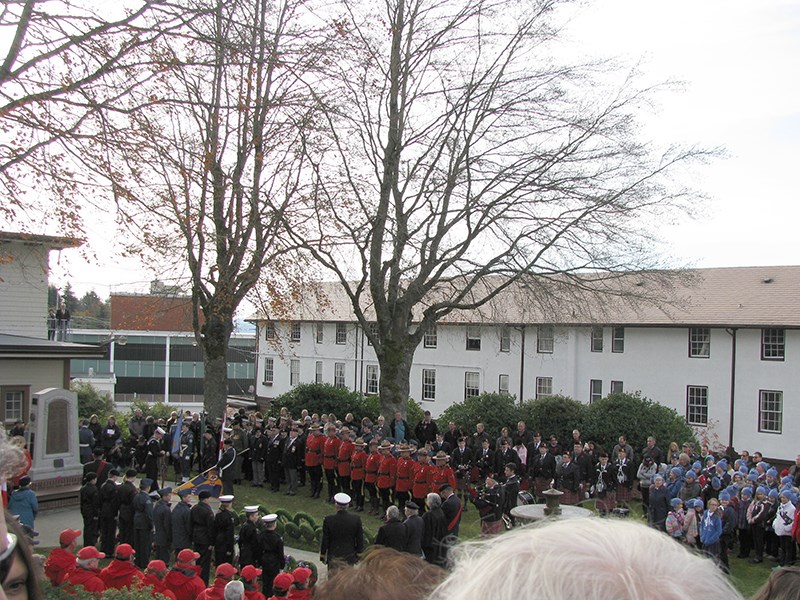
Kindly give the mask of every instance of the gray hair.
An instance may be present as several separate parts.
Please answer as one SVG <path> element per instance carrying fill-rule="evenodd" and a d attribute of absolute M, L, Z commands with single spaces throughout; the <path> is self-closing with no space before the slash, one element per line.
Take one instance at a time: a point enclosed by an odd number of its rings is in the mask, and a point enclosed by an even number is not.
<path fill-rule="evenodd" d="M 398 506 L 392 505 L 387 508 L 386 515 L 386 520 L 400 520 L 400 512 Z"/>
<path fill-rule="evenodd" d="M 240 580 L 234 580 L 227 583 L 224 589 L 224 600 L 243 600 L 245 591 L 244 585 Z"/>
<path fill-rule="evenodd" d="M 11 478 L 24 469 L 26 463 L 23 449 L 10 441 L 4 429 L 0 427 L 0 477 Z"/>
<path fill-rule="evenodd" d="M 517 600 L 520 589 L 537 589 L 537 595 L 554 600 L 571 600 L 577 598 L 611 598 L 627 600 L 648 600 L 655 596 L 665 600 L 724 598 L 741 600 L 742 596 L 734 589 L 720 569 L 711 561 L 694 554 L 662 533 L 643 524 L 629 521 L 591 518 L 562 521 L 546 521 L 538 525 L 519 529 L 481 541 L 461 544 L 453 547 L 454 567 L 449 576 L 432 593 L 428 600 L 485 600 L 487 585 L 492 585 L 494 600 Z M 563 576 L 570 572 L 581 572 L 581 577 Z"/>
<path fill-rule="evenodd" d="M 441 498 L 438 493 L 431 492 L 427 495 L 426 500 L 426 505 L 431 509 L 439 508 L 441 506 L 442 502 Z"/>

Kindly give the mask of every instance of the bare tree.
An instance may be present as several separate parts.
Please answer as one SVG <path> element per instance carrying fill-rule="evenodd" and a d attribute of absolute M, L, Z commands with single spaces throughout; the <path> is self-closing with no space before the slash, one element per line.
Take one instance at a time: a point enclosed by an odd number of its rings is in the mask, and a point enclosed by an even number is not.
<path fill-rule="evenodd" d="M 96 133 L 95 120 L 102 111 L 113 110 L 117 102 L 142 82 L 135 75 L 145 72 L 132 68 L 150 59 L 141 51 L 183 21 L 184 15 L 171 9 L 167 0 L 127 0 L 120 2 L 97 2 L 90 0 L 7 0 L 0 9 L 0 30 L 5 34 L 0 55 L 0 180 L 5 200 L 0 206 L 0 217 L 19 226 L 55 225 L 64 233 L 80 234 L 82 230 L 81 200 L 91 188 L 82 171 L 80 153 L 75 151 L 80 141 Z"/>
<path fill-rule="evenodd" d="M 380 369 L 380 397 L 383 414 L 405 409 L 410 389 L 409 375 L 414 353 L 426 330 L 451 312 L 476 310 L 524 279 L 529 289 L 546 289 L 550 279 L 592 290 L 607 289 L 618 295 L 622 288 L 608 281 L 620 272 L 654 266 L 650 245 L 654 224 L 665 215 L 685 209 L 691 195 L 671 179 L 678 168 L 707 154 L 697 149 L 666 148 L 661 152 L 638 139 L 636 113 L 648 104 L 650 90 L 636 89 L 634 81 L 605 64 L 560 64 L 554 45 L 559 39 L 553 18 L 559 1 L 509 2 L 505 0 L 385 0 L 375 3 L 342 0 L 343 11 L 336 20 L 339 54 L 329 59 L 327 82 L 313 89 L 326 113 L 318 131 L 305 133 L 306 152 L 315 165 L 315 221 L 296 232 L 296 239 L 344 286 L 358 321 L 375 349 Z M 530 294 L 526 301 L 547 301 L 547 294 Z"/>
<path fill-rule="evenodd" d="M 195 337 L 204 352 L 206 410 L 221 415 L 227 396 L 227 356 L 235 311 L 260 278 L 275 281 L 278 274 L 291 279 L 300 269 L 295 257 L 289 259 L 280 224 L 288 220 L 304 183 L 298 133 L 308 115 L 305 88 L 298 85 L 299 78 L 314 65 L 314 35 L 304 23 L 306 4 L 296 0 L 198 0 L 182 4 L 198 14 L 146 52 L 158 58 L 147 84 L 128 97 L 129 110 L 119 105 L 114 113 L 106 113 L 102 137 L 84 151 L 97 176 L 110 179 L 122 223 L 130 230 L 129 248 L 158 264 L 162 272 L 171 267 L 186 279 L 192 295 Z"/>

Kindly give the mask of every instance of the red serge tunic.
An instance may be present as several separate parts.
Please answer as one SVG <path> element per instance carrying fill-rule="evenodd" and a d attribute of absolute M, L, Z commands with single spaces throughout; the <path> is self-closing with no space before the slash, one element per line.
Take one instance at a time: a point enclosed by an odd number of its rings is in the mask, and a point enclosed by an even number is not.
<path fill-rule="evenodd" d="M 365 477 L 365 483 L 371 484 L 372 483 L 376 483 L 378 478 L 378 470 L 383 457 L 380 453 L 373 453 L 368 455 L 366 462 Z"/>
<path fill-rule="evenodd" d="M 396 478 L 397 476 L 395 487 L 396 492 L 409 492 L 411 489 L 413 481 L 412 480 L 415 461 L 409 457 L 402 457 L 397 460 L 396 473 Z"/>
<path fill-rule="evenodd" d="M 413 478 L 412 497 L 418 499 L 425 498 L 428 492 L 432 489 L 433 483 L 433 479 L 436 467 L 428 463 L 418 463 L 415 468 Z"/>
<path fill-rule="evenodd" d="M 324 436 L 316 435 L 312 435 L 307 439 L 306 444 L 305 463 L 306 467 L 316 467 L 322 465 L 322 451 L 325 440 Z"/>
<path fill-rule="evenodd" d="M 450 484 L 455 490 L 456 483 L 453 469 L 447 466 L 435 467 L 435 469 L 430 490 L 432 492 L 437 492 L 440 486 L 446 483 Z"/>
<path fill-rule="evenodd" d="M 325 438 L 323 446 L 324 450 L 323 455 L 323 468 L 326 470 L 335 470 L 337 466 L 337 459 L 339 448 L 341 444 L 341 440 L 339 438 L 330 436 Z"/>
<path fill-rule="evenodd" d="M 344 477 L 349 477 L 351 468 L 350 464 L 352 455 L 355 448 L 353 441 L 342 441 L 339 446 L 337 460 L 337 471 L 339 476 Z"/>
<path fill-rule="evenodd" d="M 363 450 L 359 449 L 354 451 L 351 458 L 350 473 L 351 479 L 355 481 L 362 481 L 365 477 L 365 469 L 367 462 L 367 454 Z"/>
<path fill-rule="evenodd" d="M 390 454 L 387 454 L 382 457 L 378 471 L 377 486 L 380 489 L 386 489 L 394 487 L 396 475 L 396 458 Z"/>

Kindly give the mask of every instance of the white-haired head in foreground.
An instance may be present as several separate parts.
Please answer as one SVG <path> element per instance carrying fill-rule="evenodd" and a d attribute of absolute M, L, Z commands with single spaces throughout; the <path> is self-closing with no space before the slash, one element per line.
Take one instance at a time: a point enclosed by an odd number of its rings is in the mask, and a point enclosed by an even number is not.
<path fill-rule="evenodd" d="M 238 580 L 234 580 L 227 583 L 224 589 L 224 600 L 242 600 L 245 595 L 245 591 L 244 584 Z"/>
<path fill-rule="evenodd" d="M 734 600 L 742 598 L 712 561 L 695 555 L 663 533 L 639 523 L 613 519 L 586 518 L 554 521 L 522 528 L 484 541 L 462 544 L 454 549 L 454 567 L 448 578 L 435 589 L 429 600 L 485 600 L 490 589 L 492 600 L 517 600 L 524 597 L 519 590 L 534 590 L 537 597 L 553 600 L 652 600 L 718 599 Z"/>

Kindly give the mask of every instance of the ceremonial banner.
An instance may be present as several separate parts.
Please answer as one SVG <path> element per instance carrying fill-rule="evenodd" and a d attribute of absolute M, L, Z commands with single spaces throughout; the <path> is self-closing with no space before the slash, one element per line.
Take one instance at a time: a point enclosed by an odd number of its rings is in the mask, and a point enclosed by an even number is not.
<path fill-rule="evenodd" d="M 192 494 L 196 495 L 203 491 L 209 491 L 213 497 L 217 498 L 221 495 L 222 483 L 214 467 L 205 472 L 198 475 L 189 481 L 177 487 L 173 488 L 173 494 L 177 494 L 178 491 L 191 488 Z"/>
<path fill-rule="evenodd" d="M 180 450 L 181 429 L 183 421 L 183 414 L 181 414 L 178 419 L 176 424 L 174 425 L 174 429 L 172 435 L 171 454 L 176 457 L 180 455 L 181 449 Z"/>

